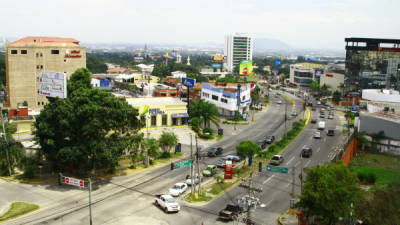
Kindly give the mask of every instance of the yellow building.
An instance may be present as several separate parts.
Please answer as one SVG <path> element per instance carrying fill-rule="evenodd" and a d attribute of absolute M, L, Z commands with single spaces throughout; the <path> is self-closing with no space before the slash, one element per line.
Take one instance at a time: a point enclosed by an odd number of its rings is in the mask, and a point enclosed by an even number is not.
<path fill-rule="evenodd" d="M 63 72 L 67 74 L 67 79 L 77 69 L 86 67 L 86 48 L 79 45 L 79 41 L 72 38 L 40 37 L 26 37 L 11 43 L 6 46 L 6 75 L 8 98 L 8 105 L 12 108 L 16 108 L 18 103 L 28 102 L 29 108 L 42 108 L 47 101 L 46 97 L 38 94 L 39 84 L 38 76 L 40 71 L 57 72 Z"/>
<path fill-rule="evenodd" d="M 165 97 L 149 97 L 147 98 L 126 98 L 126 100 L 129 104 L 138 109 L 140 118 L 146 125 L 146 127 L 161 127 L 176 126 L 187 125 L 188 114 L 187 111 L 187 103 L 183 102 L 179 98 Z"/>

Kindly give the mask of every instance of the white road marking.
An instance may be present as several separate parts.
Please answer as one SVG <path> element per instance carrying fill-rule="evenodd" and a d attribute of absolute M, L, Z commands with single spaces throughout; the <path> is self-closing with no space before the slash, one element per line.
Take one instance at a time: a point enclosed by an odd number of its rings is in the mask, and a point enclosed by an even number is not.
<path fill-rule="evenodd" d="M 311 161 L 310 159 L 305 165 L 306 168 Z"/>
<path fill-rule="evenodd" d="M 294 156 L 288 161 L 287 161 L 286 165 L 290 165 L 289 164 L 295 157 Z"/>
<path fill-rule="evenodd" d="M 321 148 L 319 146 L 316 152 L 319 152 Z"/>
<path fill-rule="evenodd" d="M 272 176 L 265 180 L 263 183 L 264 185 L 266 183 L 276 175 L 272 175 Z"/>

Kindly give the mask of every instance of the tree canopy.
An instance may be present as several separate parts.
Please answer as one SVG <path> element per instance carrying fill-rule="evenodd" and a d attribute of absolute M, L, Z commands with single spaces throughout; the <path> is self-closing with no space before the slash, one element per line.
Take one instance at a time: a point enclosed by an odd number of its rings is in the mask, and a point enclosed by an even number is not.
<path fill-rule="evenodd" d="M 340 162 L 341 163 L 331 163 L 305 169 L 306 174 L 307 174 L 305 182 L 303 184 L 302 192 L 297 206 L 302 208 L 306 215 L 319 217 L 319 224 L 331 225 L 336 223 L 340 217 L 347 219 L 350 217 L 351 208 L 351 204 L 355 202 L 359 199 L 361 193 L 357 183 L 358 181 L 357 175 L 350 170 L 347 166 Z"/>
<path fill-rule="evenodd" d="M 261 150 L 260 146 L 259 146 L 255 143 L 252 141 L 246 140 L 248 141 L 243 141 L 238 145 L 236 147 L 237 155 L 243 158 L 250 157 L 248 158 L 252 157 Z"/>
<path fill-rule="evenodd" d="M 44 108 L 36 119 L 35 126 L 36 129 L 35 134 L 37 140 L 40 144 L 43 152 L 47 159 L 52 162 L 56 169 L 59 166 L 63 168 L 68 167 L 77 172 L 85 172 L 89 169 L 102 168 L 106 168 L 111 169 L 115 167 L 119 158 L 128 147 L 131 142 L 132 136 L 143 126 L 137 118 L 139 112 L 127 103 L 124 99 L 118 99 L 108 92 L 97 89 L 93 89 L 90 84 L 91 73 L 86 69 L 83 68 L 76 71 L 72 74 L 68 84 L 68 98 L 64 99 L 57 98 L 51 100 Z"/>
<path fill-rule="evenodd" d="M 178 143 L 178 138 L 175 133 L 169 132 L 163 132 L 160 137 L 159 140 L 160 147 L 163 149 L 165 157 L 166 156 L 169 156 L 169 152 L 170 152 L 172 147 L 175 147 Z M 167 154 L 168 152 L 168 155 Z"/>
<path fill-rule="evenodd" d="M 4 136 L 0 138 L 0 174 L 1 176 L 5 175 L 9 175 L 8 166 L 8 164 L 6 152 L 6 148 L 8 148 L 8 153 L 10 161 L 10 169 L 12 174 L 14 171 L 15 166 L 17 166 L 23 157 L 23 148 L 20 142 L 16 141 L 15 140 L 11 134 L 15 133 L 16 129 L 15 125 L 9 123 L 5 123 L 4 125 L 5 127 L 7 142 L 4 140 Z"/>
<path fill-rule="evenodd" d="M 202 99 L 197 98 L 192 100 L 189 106 L 189 110 L 190 116 L 191 118 L 195 117 L 202 118 L 202 120 L 204 124 L 204 128 L 206 127 L 210 127 L 210 121 L 218 127 L 219 127 L 219 113 L 217 107 L 213 104 L 206 101 Z"/>

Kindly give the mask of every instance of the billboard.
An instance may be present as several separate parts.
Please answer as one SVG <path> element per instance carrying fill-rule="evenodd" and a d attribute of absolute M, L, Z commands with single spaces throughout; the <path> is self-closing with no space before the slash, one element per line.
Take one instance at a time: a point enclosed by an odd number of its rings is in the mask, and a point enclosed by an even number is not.
<path fill-rule="evenodd" d="M 275 62 L 275 66 L 279 66 L 277 67 L 281 66 L 281 61 L 278 59 L 276 59 Z"/>
<path fill-rule="evenodd" d="M 222 67 L 222 64 L 220 64 L 214 63 L 216 64 L 212 64 L 212 68 L 219 69 L 223 68 Z"/>
<path fill-rule="evenodd" d="M 247 76 L 251 74 L 252 72 L 252 60 L 244 60 L 240 62 L 240 76 Z"/>
<path fill-rule="evenodd" d="M 182 78 L 182 85 L 189 87 L 194 87 L 196 83 L 196 80 L 191 78 Z"/>
<path fill-rule="evenodd" d="M 61 72 L 47 72 L 41 71 L 39 74 L 39 95 L 55 98 L 56 97 L 63 98 L 67 98 L 67 85 L 66 74 Z"/>

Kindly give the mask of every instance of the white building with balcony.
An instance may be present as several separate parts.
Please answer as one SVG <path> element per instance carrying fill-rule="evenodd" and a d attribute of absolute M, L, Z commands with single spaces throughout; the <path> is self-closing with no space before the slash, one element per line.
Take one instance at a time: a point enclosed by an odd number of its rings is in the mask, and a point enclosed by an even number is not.
<path fill-rule="evenodd" d="M 237 86 L 229 86 L 225 87 L 213 86 L 212 84 L 203 82 L 202 85 L 201 98 L 208 102 L 213 103 L 217 107 L 220 114 L 224 116 L 233 117 L 235 114 L 235 112 L 239 112 L 244 117 L 246 117 L 249 111 L 249 107 L 251 103 L 251 98 L 250 94 L 251 90 L 250 84 L 241 84 L 240 90 Z M 238 97 L 238 96 L 240 96 L 240 101 Z"/>

